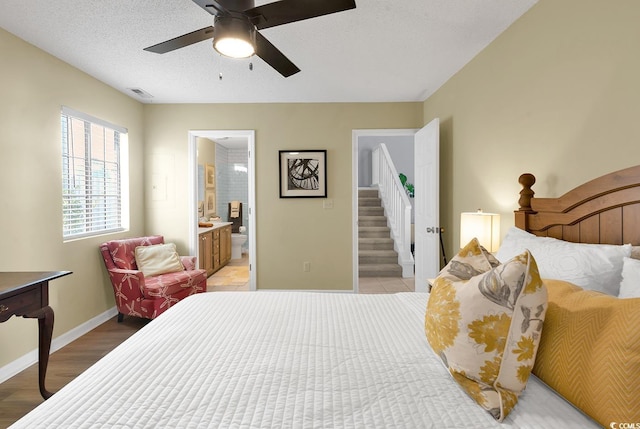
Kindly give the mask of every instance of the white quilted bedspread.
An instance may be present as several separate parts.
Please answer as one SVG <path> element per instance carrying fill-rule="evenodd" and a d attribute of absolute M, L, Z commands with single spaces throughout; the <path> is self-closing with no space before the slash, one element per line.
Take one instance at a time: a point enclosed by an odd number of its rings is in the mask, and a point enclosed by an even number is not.
<path fill-rule="evenodd" d="M 497 423 L 459 388 L 429 347 L 424 334 L 424 313 L 428 294 L 365 295 L 338 293 L 272 292 L 226 292 L 201 294 L 187 298 L 141 330 L 10 428 L 353 428 L 581 428 L 598 426 L 534 379 L 530 381 L 517 406 L 503 424 Z"/>

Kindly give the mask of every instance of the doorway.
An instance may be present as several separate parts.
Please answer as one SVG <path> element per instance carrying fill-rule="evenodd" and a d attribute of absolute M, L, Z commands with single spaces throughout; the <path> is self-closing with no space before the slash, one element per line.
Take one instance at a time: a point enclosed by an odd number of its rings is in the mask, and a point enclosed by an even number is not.
<path fill-rule="evenodd" d="M 189 148 L 188 152 L 189 166 L 189 182 L 191 190 L 189 200 L 190 207 L 195 208 L 190 212 L 194 213 L 190 218 L 189 232 L 190 238 L 190 248 L 194 255 L 198 255 L 198 222 L 199 218 L 198 209 L 199 194 L 198 183 L 198 139 L 202 138 L 217 142 L 235 142 L 232 144 L 246 146 L 247 152 L 247 203 L 243 210 L 247 219 L 247 245 L 249 280 L 248 290 L 253 291 L 257 290 L 256 278 L 255 274 L 257 265 L 256 256 L 255 188 L 255 130 L 196 130 L 189 132 Z"/>
<path fill-rule="evenodd" d="M 439 202 L 438 170 L 439 160 L 438 144 L 439 138 L 437 131 L 439 124 L 437 120 L 422 129 L 387 129 L 353 130 L 352 135 L 352 203 L 353 283 L 354 292 L 359 292 L 359 215 L 358 198 L 361 176 L 359 170 L 361 160 L 359 146 L 370 140 L 390 140 L 410 137 L 414 142 L 414 150 L 412 155 L 415 162 L 415 170 L 427 170 L 429 174 L 420 173 L 416 172 L 416 196 L 414 206 L 418 206 L 418 210 L 414 207 L 416 234 L 416 245 L 414 258 L 416 262 L 415 291 L 422 292 L 426 291 L 426 278 L 431 278 L 437 271 L 439 256 L 438 242 L 435 236 L 423 234 L 417 228 L 426 229 L 425 224 L 438 226 Z M 424 135 L 426 130 L 431 131 L 425 139 Z M 427 160 L 428 168 L 424 167 Z"/>

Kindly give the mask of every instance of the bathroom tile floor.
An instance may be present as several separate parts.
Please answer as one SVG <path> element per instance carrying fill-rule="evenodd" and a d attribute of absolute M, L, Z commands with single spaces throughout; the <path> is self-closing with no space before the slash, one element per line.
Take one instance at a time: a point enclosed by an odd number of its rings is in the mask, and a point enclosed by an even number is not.
<path fill-rule="evenodd" d="M 241 259 L 232 260 L 225 266 L 207 278 L 207 292 L 232 291 L 249 291 L 249 278 L 248 255 L 245 253 Z"/>
<path fill-rule="evenodd" d="M 248 255 L 243 253 L 243 258 L 238 260 L 231 260 L 230 263 L 212 275 L 207 280 L 207 292 L 234 291 L 249 291 Z M 402 292 L 409 292 L 414 290 L 414 278 L 367 277 L 359 279 L 359 293 L 372 294 L 378 294 Z"/>

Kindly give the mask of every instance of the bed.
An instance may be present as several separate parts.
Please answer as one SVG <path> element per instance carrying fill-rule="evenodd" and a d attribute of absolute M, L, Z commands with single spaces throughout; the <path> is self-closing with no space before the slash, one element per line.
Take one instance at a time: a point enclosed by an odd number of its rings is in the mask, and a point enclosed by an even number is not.
<path fill-rule="evenodd" d="M 225 292 L 193 295 L 166 311 L 10 428 L 207 428 L 211 427 L 248 428 L 492 428 L 589 428 L 610 424 L 595 420 L 559 395 L 534 374 L 530 376 L 512 411 L 500 422 L 479 405 L 459 386 L 425 337 L 425 312 L 431 295 L 418 293 L 382 295 L 293 292 Z M 577 189 L 582 203 L 577 203 L 573 191 L 556 200 L 538 199 L 532 194 L 533 176 L 522 175 L 523 190 L 515 219 L 516 226 L 535 235 L 580 242 L 639 245 L 640 166 L 605 176 Z M 632 413 L 620 417 L 616 422 L 640 423 L 640 415 Z M 627 362 L 632 372 L 640 368 L 640 361 Z M 539 353 L 549 353 L 553 346 L 540 344 Z M 631 298 L 624 301 L 638 308 L 640 300 Z M 597 239 L 589 231 L 597 224 Z M 634 389 L 630 401 L 640 398 Z M 630 319 L 638 331 L 639 320 Z"/>

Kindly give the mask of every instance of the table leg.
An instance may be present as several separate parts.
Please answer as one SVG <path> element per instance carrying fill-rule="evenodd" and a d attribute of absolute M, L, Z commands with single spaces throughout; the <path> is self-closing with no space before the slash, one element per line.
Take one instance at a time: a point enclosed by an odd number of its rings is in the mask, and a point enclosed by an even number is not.
<path fill-rule="evenodd" d="M 39 330 L 39 387 L 41 395 L 46 400 L 54 394 L 46 390 L 45 385 L 45 380 L 49 358 L 54 321 L 54 313 L 50 305 L 23 316 L 27 318 L 38 318 Z"/>

